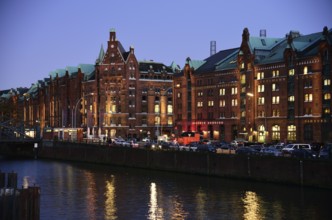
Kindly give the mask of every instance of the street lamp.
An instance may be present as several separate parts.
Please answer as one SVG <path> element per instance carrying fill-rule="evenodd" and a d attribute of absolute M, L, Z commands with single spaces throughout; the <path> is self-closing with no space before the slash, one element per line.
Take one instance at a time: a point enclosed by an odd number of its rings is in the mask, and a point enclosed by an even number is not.
<path fill-rule="evenodd" d="M 77 103 L 76 104 L 74 109 L 72 109 L 72 127 L 76 128 L 76 114 L 78 105 L 81 100 L 86 97 L 92 95 L 94 95 L 94 93 L 90 93 L 86 95 L 85 95 L 78 99 Z"/>

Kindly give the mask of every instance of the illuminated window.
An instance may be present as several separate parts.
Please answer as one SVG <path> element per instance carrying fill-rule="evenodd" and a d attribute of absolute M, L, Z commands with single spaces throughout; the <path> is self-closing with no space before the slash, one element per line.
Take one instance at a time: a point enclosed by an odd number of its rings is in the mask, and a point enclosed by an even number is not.
<path fill-rule="evenodd" d="M 260 79 L 264 79 L 264 72 L 259 72 L 258 71 L 257 76 L 258 81 Z"/>
<path fill-rule="evenodd" d="M 305 94 L 304 101 L 307 102 L 312 102 L 313 96 L 312 94 Z"/>
<path fill-rule="evenodd" d="M 331 94 L 329 93 L 325 93 L 324 96 L 324 100 L 328 100 L 331 99 Z"/>
<path fill-rule="evenodd" d="M 303 70 L 303 74 L 308 74 L 308 67 L 306 65 Z"/>
<path fill-rule="evenodd" d="M 232 106 L 237 106 L 237 102 L 238 104 L 237 100 L 238 99 L 232 99 Z"/>
<path fill-rule="evenodd" d="M 243 74 L 241 76 L 241 84 L 245 84 L 246 82 L 246 76 L 247 75 Z"/>
<path fill-rule="evenodd" d="M 90 112 L 91 111 L 93 111 L 93 106 L 91 104 L 89 107 Z"/>
<path fill-rule="evenodd" d="M 225 95 L 225 88 L 221 88 L 220 90 L 219 88 L 219 95 Z"/>
<path fill-rule="evenodd" d="M 208 106 L 211 106 L 209 107 L 214 106 L 214 101 L 210 100 L 209 102 L 208 100 Z"/>
<path fill-rule="evenodd" d="M 295 70 L 294 69 L 290 69 L 289 72 L 289 76 L 293 76 L 295 74 Z"/>
<path fill-rule="evenodd" d="M 200 90 L 197 94 L 199 98 L 200 97 L 203 96 L 203 92 L 201 91 Z"/>
<path fill-rule="evenodd" d="M 244 68 L 245 65 L 243 61 L 241 64 L 241 69 L 245 69 Z"/>
<path fill-rule="evenodd" d="M 167 119 L 167 123 L 168 125 L 172 125 L 173 123 L 173 117 L 169 116 Z"/>
<path fill-rule="evenodd" d="M 159 113 L 160 111 L 160 105 L 158 104 L 157 103 L 154 107 L 154 111 L 155 113 Z"/>
<path fill-rule="evenodd" d="M 280 115 L 280 110 L 278 109 L 273 109 L 273 117 L 279 117 Z"/>
<path fill-rule="evenodd" d="M 157 116 L 155 118 L 155 125 L 159 125 L 160 123 L 160 118 L 161 117 Z"/>
<path fill-rule="evenodd" d="M 177 94 L 177 98 L 181 98 L 181 93 L 179 91 Z"/>
<path fill-rule="evenodd" d="M 167 105 L 167 112 L 168 114 L 172 114 L 173 112 L 173 105 Z"/>
<path fill-rule="evenodd" d="M 273 83 L 272 86 L 272 91 L 279 91 L 279 84 L 277 83 Z"/>
<path fill-rule="evenodd" d="M 231 95 L 232 94 L 233 95 L 237 94 L 237 87 L 232 87 Z"/>
<path fill-rule="evenodd" d="M 203 103 L 204 102 L 201 101 L 197 102 L 197 107 L 203 107 Z"/>
<path fill-rule="evenodd" d="M 246 112 L 245 111 L 241 111 L 241 117 L 245 117 L 246 116 Z"/>
<path fill-rule="evenodd" d="M 330 114 L 330 108 L 324 108 L 324 113 L 326 114 Z"/>
<path fill-rule="evenodd" d="M 294 102 L 295 100 L 295 96 L 289 96 L 288 99 L 289 102 Z"/>
<path fill-rule="evenodd" d="M 331 80 L 329 79 L 325 79 L 324 82 L 324 86 L 332 85 L 331 84 Z"/>
<path fill-rule="evenodd" d="M 279 77 L 279 70 L 274 70 L 272 73 L 272 77 Z"/>
<path fill-rule="evenodd" d="M 287 128 L 287 139 L 291 141 L 296 141 L 296 126 L 294 125 L 289 125 Z"/>
<path fill-rule="evenodd" d="M 272 104 L 279 104 L 280 98 L 279 96 L 273 96 L 272 99 Z"/>
<path fill-rule="evenodd" d="M 273 125 L 272 128 L 272 140 L 276 140 L 276 141 L 280 140 L 280 126 L 278 125 Z"/>
<path fill-rule="evenodd" d="M 220 100 L 219 105 L 220 107 L 224 107 L 225 105 L 225 100 Z"/>
<path fill-rule="evenodd" d="M 258 85 L 258 92 L 264 92 L 265 88 L 265 85 Z"/>
<path fill-rule="evenodd" d="M 265 102 L 265 98 L 263 97 L 259 97 L 258 100 L 258 105 L 263 105 Z"/>

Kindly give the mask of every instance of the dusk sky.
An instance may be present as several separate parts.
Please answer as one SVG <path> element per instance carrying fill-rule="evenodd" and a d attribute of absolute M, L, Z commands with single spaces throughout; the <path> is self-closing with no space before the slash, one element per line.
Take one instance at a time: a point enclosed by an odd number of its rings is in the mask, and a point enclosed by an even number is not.
<path fill-rule="evenodd" d="M 213 0 L 202 1 L 194 0 L 137 0 L 133 1 L 107 0 L 0 0 L 0 64 L 1 68 L 0 79 L 0 90 L 21 87 L 30 87 L 31 84 L 49 77 L 49 73 L 57 69 L 64 69 L 68 66 L 77 66 L 83 63 L 94 64 L 99 52 L 101 44 L 106 48 L 110 29 L 115 28 L 118 39 L 127 51 L 131 45 L 135 48 L 135 55 L 138 60 L 152 60 L 170 65 L 173 60 L 183 68 L 186 58 L 202 60 L 208 57 L 210 53 L 210 41 L 214 39 L 217 43 L 217 51 L 240 46 L 243 28 L 248 27 L 251 36 L 259 36 L 260 29 L 266 29 L 267 37 L 283 37 L 291 30 L 296 30 L 303 34 L 308 34 L 322 31 L 324 26 L 332 29 L 332 5 L 331 0 L 281 0 L 277 1 L 255 0 L 233 0 L 229 1 Z"/>

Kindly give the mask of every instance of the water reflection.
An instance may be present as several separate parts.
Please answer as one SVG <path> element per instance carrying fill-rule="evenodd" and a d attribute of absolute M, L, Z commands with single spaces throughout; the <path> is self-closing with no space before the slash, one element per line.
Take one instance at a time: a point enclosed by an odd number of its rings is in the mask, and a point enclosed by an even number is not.
<path fill-rule="evenodd" d="M 220 178 L 210 178 L 202 176 L 186 175 L 172 173 L 86 164 L 79 164 L 51 161 L 33 160 L 29 161 L 19 160 L 0 160 L 0 167 L 3 173 L 14 171 L 18 173 L 18 186 L 33 182 L 41 187 L 41 219 L 78 219 L 82 220 L 89 219 L 245 219 L 249 220 L 254 219 L 332 219 L 330 208 L 332 201 L 332 192 L 327 190 L 293 187 L 275 184 L 265 184 L 254 182 L 229 180 Z"/>
<path fill-rule="evenodd" d="M 105 198 L 106 196 L 105 205 L 105 219 L 110 220 L 116 219 L 116 214 L 117 210 L 115 200 L 116 196 L 115 183 L 115 176 L 113 175 L 110 176 L 112 177 L 108 180 L 106 180 L 106 185 Z"/>

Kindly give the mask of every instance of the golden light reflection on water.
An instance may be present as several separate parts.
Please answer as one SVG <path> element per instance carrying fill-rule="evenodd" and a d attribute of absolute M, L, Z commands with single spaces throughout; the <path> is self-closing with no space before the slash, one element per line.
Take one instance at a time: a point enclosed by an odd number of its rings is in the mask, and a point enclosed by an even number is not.
<path fill-rule="evenodd" d="M 112 175 L 110 179 L 106 181 L 106 187 L 105 198 L 106 196 L 105 205 L 105 219 L 117 219 L 116 212 L 117 210 L 115 200 L 116 196 L 115 187 L 115 176 Z"/>
<path fill-rule="evenodd" d="M 196 195 L 197 212 L 197 218 L 200 219 L 206 219 L 207 217 L 205 212 L 206 208 L 207 196 L 205 192 L 201 189 L 200 188 Z"/>
<path fill-rule="evenodd" d="M 245 220 L 256 220 L 263 219 L 261 211 L 260 202 L 258 197 L 256 193 L 255 192 L 247 191 L 245 194 L 244 198 L 242 200 L 244 204 L 244 212 L 243 216 Z"/>
<path fill-rule="evenodd" d="M 153 181 L 150 185 L 150 197 L 149 210 L 149 214 L 148 219 L 154 220 L 163 219 L 164 219 L 164 215 L 162 207 L 159 207 L 158 204 L 158 198 L 157 187 L 155 183 Z"/>
<path fill-rule="evenodd" d="M 86 178 L 87 184 L 87 195 L 86 195 L 88 206 L 87 204 L 88 209 L 87 211 L 90 219 L 95 219 L 96 213 L 96 208 L 97 210 L 96 204 L 96 200 L 97 196 L 96 191 L 96 185 L 93 174 L 91 172 L 85 171 L 84 172 L 84 177 Z"/>

